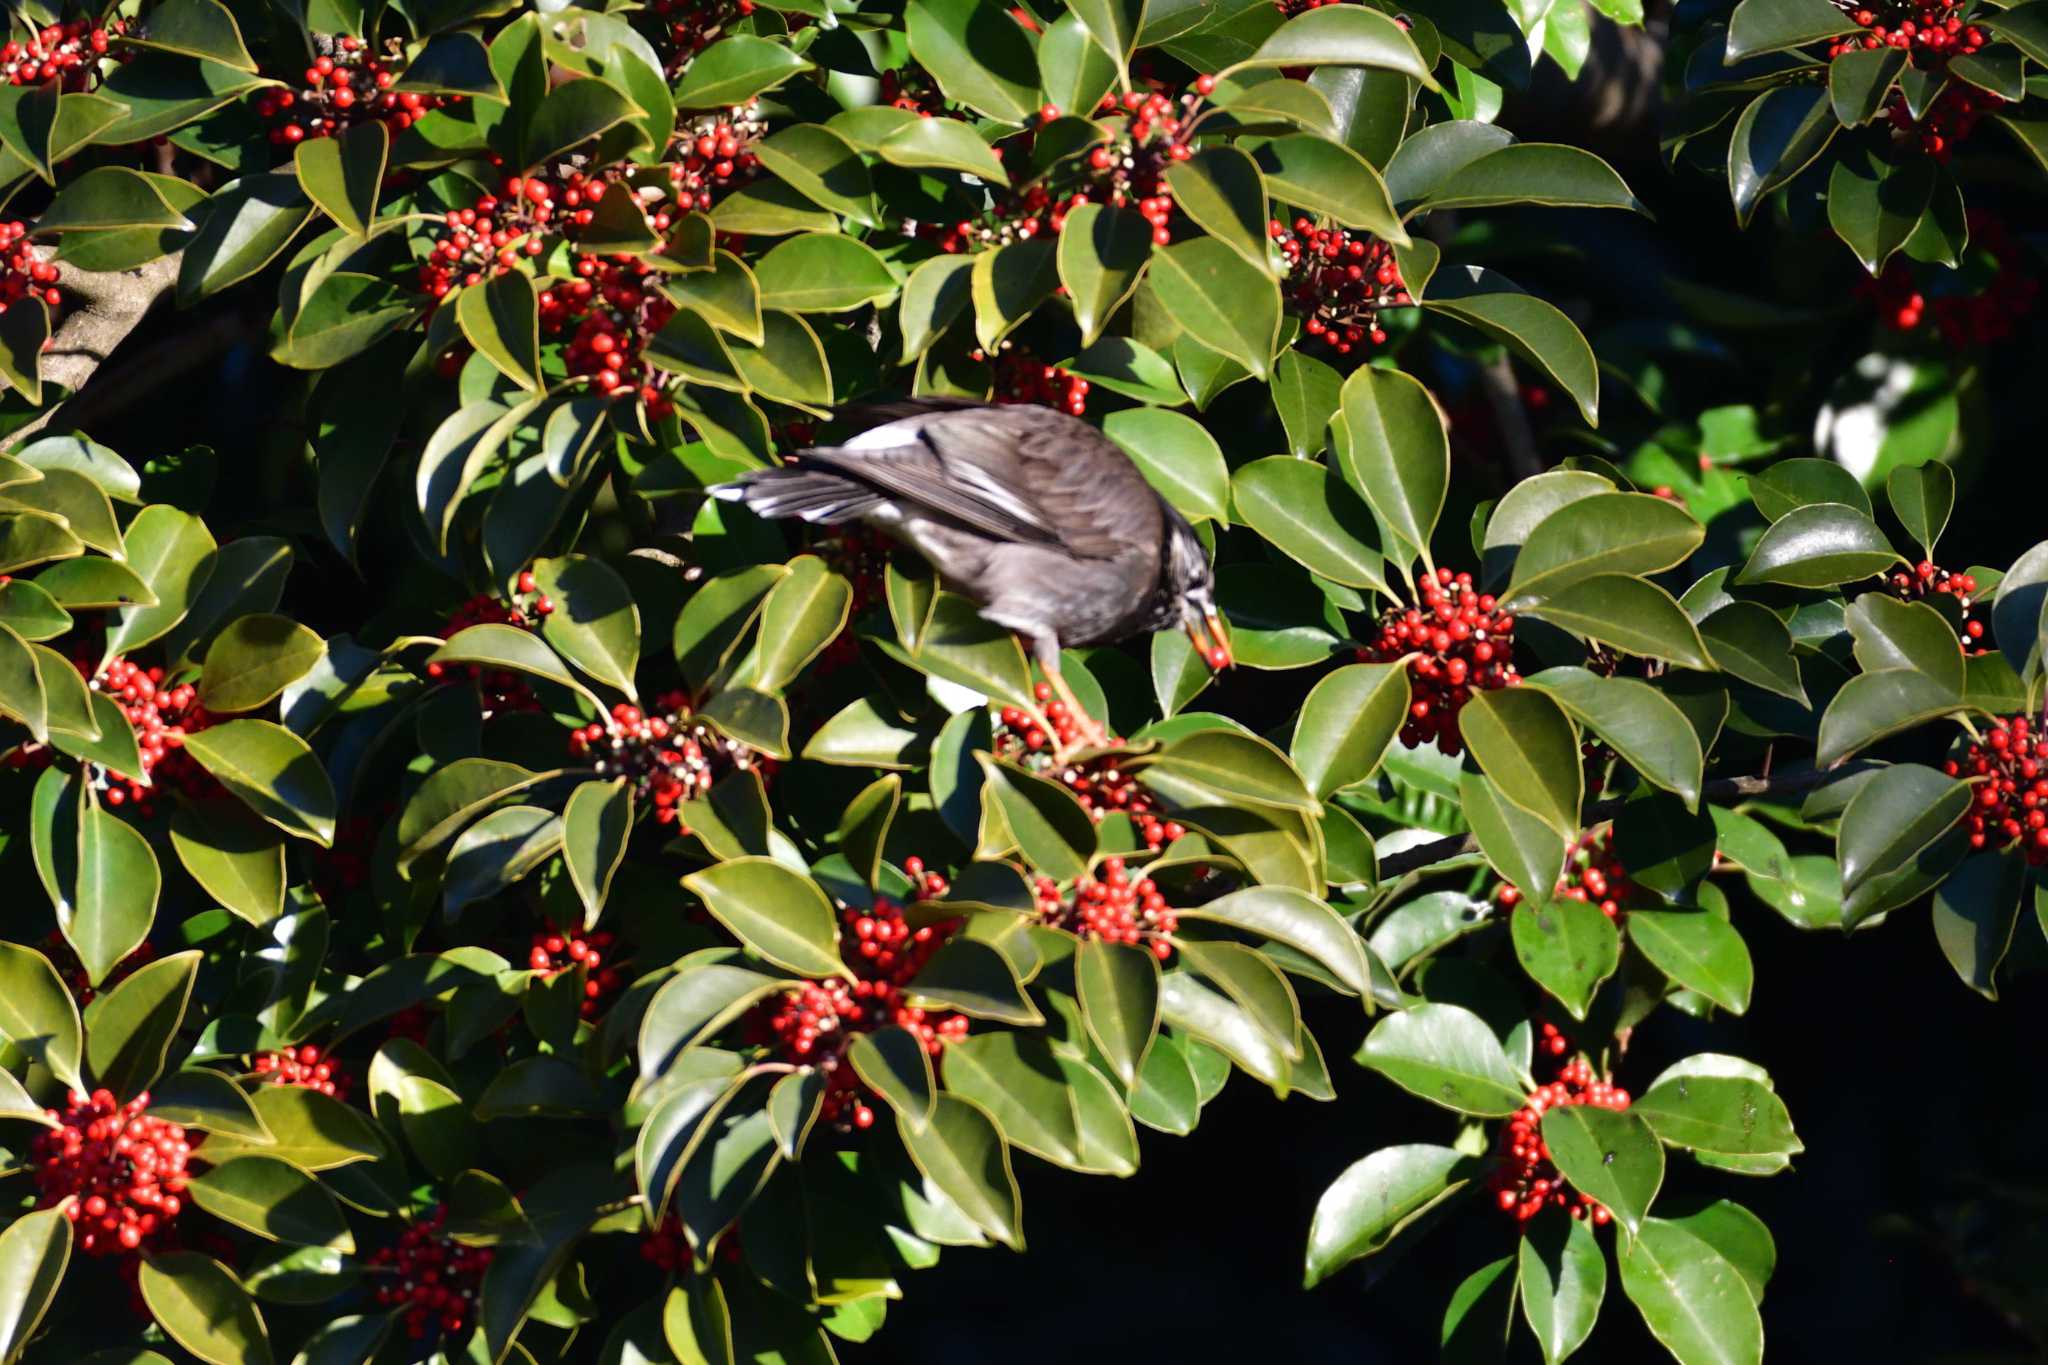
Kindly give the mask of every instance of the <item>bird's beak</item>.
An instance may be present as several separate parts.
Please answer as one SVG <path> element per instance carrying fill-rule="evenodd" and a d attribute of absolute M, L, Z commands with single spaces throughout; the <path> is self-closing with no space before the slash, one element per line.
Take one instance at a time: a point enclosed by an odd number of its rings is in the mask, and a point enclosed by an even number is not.
<path fill-rule="evenodd" d="M 1213 670 L 1220 671 L 1234 666 L 1234 659 L 1231 654 L 1221 618 L 1212 609 L 1200 618 L 1190 614 L 1184 618 L 1184 630 L 1197 652 Z"/>

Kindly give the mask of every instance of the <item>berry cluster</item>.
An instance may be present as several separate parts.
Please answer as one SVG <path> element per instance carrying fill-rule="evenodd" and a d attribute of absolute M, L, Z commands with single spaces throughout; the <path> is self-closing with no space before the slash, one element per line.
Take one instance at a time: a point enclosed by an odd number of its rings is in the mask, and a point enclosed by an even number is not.
<path fill-rule="evenodd" d="M 879 97 L 886 105 L 916 113 L 925 118 L 936 117 L 945 111 L 945 97 L 929 74 L 920 68 L 908 66 L 881 73 Z"/>
<path fill-rule="evenodd" d="M 676 1214 L 670 1213 L 657 1226 L 643 1234 L 639 1250 L 641 1258 L 668 1274 L 686 1273 L 692 1268 L 692 1251 L 686 1230 Z M 728 1229 L 718 1243 L 716 1253 L 717 1260 L 735 1265 L 742 1260 L 741 1236 L 738 1228 Z"/>
<path fill-rule="evenodd" d="M 1581 1057 L 1562 1065 L 1556 1080 L 1533 1091 L 1523 1108 L 1510 1117 L 1502 1136 L 1499 1161 L 1490 1183 L 1498 1207 L 1524 1225 L 1548 1206 L 1568 1209 L 1572 1217 L 1602 1226 L 1611 1220 L 1607 1209 L 1572 1188 L 1553 1163 L 1539 1128 L 1543 1114 L 1552 1108 L 1587 1105 L 1618 1111 L 1629 1108 L 1629 1092 L 1593 1077 L 1589 1064 Z M 1540 1047 L 1552 1056 L 1562 1056 L 1570 1044 L 1553 1026 L 1545 1023 Z"/>
<path fill-rule="evenodd" d="M 110 39 L 123 33 L 124 21 L 116 18 L 101 29 L 85 18 L 32 30 L 28 38 L 11 40 L 0 46 L 0 79 L 14 86 L 38 85 L 61 78 L 63 90 L 76 92 L 91 88 L 101 60 L 108 56 Z"/>
<path fill-rule="evenodd" d="M 113 967 L 99 987 L 95 988 L 78 954 L 61 932 L 53 930 L 43 939 L 42 946 L 45 955 L 62 978 L 81 1007 L 89 1005 L 101 990 L 109 990 L 157 957 L 157 949 L 146 940 Z"/>
<path fill-rule="evenodd" d="M 660 420 L 675 411 L 663 376 L 651 372 L 640 356 L 647 342 L 672 318 L 677 308 L 658 288 L 658 273 L 630 254 L 605 257 L 585 253 L 576 259 L 574 280 L 553 282 L 539 295 L 540 323 L 546 336 L 566 336 L 562 359 L 570 376 L 584 377 L 601 395 L 636 394 L 652 420 Z"/>
<path fill-rule="evenodd" d="M 1975 782 L 1974 798 L 1962 821 L 1968 829 L 1973 849 L 2017 849 L 2033 867 L 2048 867 L 2048 730 L 2040 717 L 2015 716 L 1993 722 L 1982 738 L 1965 743 L 1960 757 L 1946 761 L 1944 767 L 1949 776 Z"/>
<path fill-rule="evenodd" d="M 1925 65 L 1942 63 L 1953 57 L 1973 54 L 1989 41 L 1985 31 L 1961 18 L 1966 4 L 1950 0 L 1832 0 L 1836 7 L 1866 32 L 1861 36 L 1845 36 L 1831 41 L 1826 54 L 1830 60 L 1855 50 L 1874 50 L 1886 46 L 1906 51 Z"/>
<path fill-rule="evenodd" d="M 482 624 L 505 624 L 529 631 L 538 631 L 543 619 L 554 611 L 553 601 L 540 592 L 534 574 L 523 570 L 515 581 L 515 590 L 506 600 L 486 594 L 476 595 L 457 605 L 438 632 L 443 639 L 451 639 L 465 629 Z M 486 716 L 509 712 L 536 712 L 542 707 L 527 677 L 514 671 L 470 665 L 431 662 L 426 665 L 427 676 L 436 682 L 466 677 L 477 686 Z"/>
<path fill-rule="evenodd" d="M 624 976 L 605 960 L 616 939 L 609 931 L 585 932 L 579 929 L 540 931 L 533 936 L 528 959 L 530 969 L 550 979 L 580 967 L 584 970 L 583 996 L 579 1011 L 584 1019 L 595 1019 L 602 1011 L 604 1002 L 626 984 Z"/>
<path fill-rule="evenodd" d="M 856 976 L 852 983 L 837 977 L 804 982 L 763 1005 L 753 1016 L 752 1038 L 787 1062 L 817 1067 L 826 1082 L 820 1117 L 841 1131 L 867 1128 L 875 1121 L 870 1095 L 842 1056 L 853 1036 L 896 1024 L 913 1032 L 936 1060 L 947 1043 L 965 1037 L 971 1023 L 965 1014 L 929 1012 L 907 1002 L 908 985 L 959 926 L 958 919 L 912 927 L 898 902 L 881 896 L 870 907 L 841 907 L 841 954 Z M 941 898 L 950 889 L 946 878 L 912 856 L 904 862 L 919 899 Z"/>
<path fill-rule="evenodd" d="M 2002 109 L 2006 101 L 1999 95 L 1953 80 L 1943 88 L 1922 116 L 1915 118 L 1902 91 L 1893 91 L 1883 110 L 1893 129 L 1894 141 L 1917 150 L 1945 164 L 1952 156 L 1955 146 L 1968 139 L 1981 119 Z"/>
<path fill-rule="evenodd" d="M 1972 574 L 1951 572 L 1923 559 L 1910 571 L 1900 570 L 1889 575 L 1885 582 L 1892 596 L 1904 601 L 1916 601 L 1935 596 L 1948 596 L 1954 600 L 1961 614 L 1960 632 L 1966 653 L 1983 653 L 1981 642 L 1985 633 L 1985 623 L 1972 615 L 1978 583 Z"/>
<path fill-rule="evenodd" d="M 646 11 L 657 22 L 656 40 L 665 57 L 665 73 L 672 82 L 696 55 L 726 33 L 735 20 L 752 14 L 755 8 L 754 0 L 653 0 Z"/>
<path fill-rule="evenodd" d="M 1457 715 L 1473 692 L 1515 685 L 1521 681 L 1513 662 L 1513 615 L 1500 611 L 1493 595 L 1477 591 L 1470 574 L 1440 568 L 1419 582 L 1420 602 L 1414 606 L 1395 606 L 1382 615 L 1376 639 L 1356 652 L 1362 662 L 1394 662 L 1407 656 L 1411 695 L 1409 718 L 1401 730 L 1402 743 L 1411 749 L 1433 741 L 1442 753 L 1455 756 L 1463 750 Z"/>
<path fill-rule="evenodd" d="M 1076 417 L 1084 415 L 1093 384 L 1060 366 L 1043 362 L 1028 346 L 1020 346 L 1006 338 L 992 358 L 979 348 L 971 352 L 971 359 L 989 364 L 991 373 L 991 401 L 998 404 L 1032 404 L 1058 408 Z"/>
<path fill-rule="evenodd" d="M 251 1070 L 260 1083 L 308 1089 L 346 1101 L 354 1079 L 317 1046 L 306 1044 L 296 1048 L 255 1054 L 251 1062 Z"/>
<path fill-rule="evenodd" d="M 90 1094 L 72 1092 L 65 1111 L 47 1110 L 47 1117 L 57 1125 L 38 1134 L 31 1147 L 40 1208 L 64 1204 L 65 1215 L 74 1225 L 76 1245 L 88 1255 L 104 1256 L 136 1251 L 167 1228 L 182 1209 L 190 1147 L 184 1128 L 149 1115 L 147 1092 L 121 1104 L 104 1088 Z"/>
<path fill-rule="evenodd" d="M 628 777 L 640 798 L 651 803 L 657 823 L 676 823 L 679 804 L 705 795 L 719 777 L 734 769 L 758 768 L 765 777 L 773 771 L 771 761 L 740 742 L 722 737 L 705 724 L 690 721 L 687 700 L 679 691 L 658 697 L 651 713 L 629 703 L 616 703 L 606 719 L 574 730 L 567 745 L 574 758 L 591 760 L 598 775 Z"/>
<path fill-rule="evenodd" d="M 1614 852 L 1612 826 L 1607 826 L 1596 832 L 1587 832 L 1575 840 L 1568 851 L 1563 873 L 1553 888 L 1553 896 L 1595 905 L 1610 919 L 1618 918 L 1632 891 L 1625 866 Z M 1513 885 L 1504 882 L 1495 889 L 1494 900 L 1504 908 L 1512 908 L 1520 903 L 1523 894 Z"/>
<path fill-rule="evenodd" d="M 4 312 L 7 306 L 23 298 L 40 298 L 51 310 L 61 306 L 64 297 L 55 286 L 61 277 L 61 268 L 53 261 L 44 261 L 37 256 L 27 239 L 29 225 L 19 220 L 0 221 L 0 312 Z"/>
<path fill-rule="evenodd" d="M 1104 94 L 1096 113 L 1122 123 L 1110 131 L 1109 140 L 1063 163 L 1044 178 L 1018 191 L 1002 191 L 990 213 L 933 230 L 943 250 L 954 252 L 983 249 L 1061 231 L 1068 213 L 1086 202 L 1136 208 L 1152 229 L 1155 243 L 1163 245 L 1173 240 L 1170 224 L 1174 204 L 1166 176 L 1171 166 L 1192 156 L 1194 126 L 1205 97 L 1214 89 L 1214 77 L 1202 76 L 1191 91 L 1174 97 L 1156 91 Z M 1061 111 L 1050 104 L 1040 111 L 1041 122 L 1057 118 Z"/>
<path fill-rule="evenodd" d="M 1330 5 L 1341 4 L 1345 0 L 1274 0 L 1275 7 L 1284 16 L 1291 18 L 1299 14 Z"/>
<path fill-rule="evenodd" d="M 369 1258 L 370 1268 L 378 1271 L 376 1297 L 379 1305 L 402 1311 L 407 1335 L 416 1341 L 431 1335 L 436 1328 L 451 1335 L 461 1332 L 472 1321 L 484 1275 L 494 1258 L 491 1248 L 463 1246 L 441 1233 L 448 1210 L 440 1204 L 425 1218 L 408 1226 L 395 1245 L 379 1248 Z"/>
<path fill-rule="evenodd" d="M 1055 881 L 1040 876 L 1034 886 L 1040 920 L 1083 937 L 1134 945 L 1145 944 L 1161 962 L 1170 959 L 1173 947 L 1167 937 L 1178 928 L 1178 917 L 1152 879 L 1143 877 L 1133 880 L 1122 858 L 1104 859 L 1100 877 L 1083 877 L 1076 884 L 1069 898 L 1063 899 Z"/>
<path fill-rule="evenodd" d="M 1123 767 L 1123 759 L 1114 754 L 1099 754 L 1080 762 L 1060 764 L 1047 731 L 1021 707 L 1003 706 L 991 739 L 995 755 L 1065 784 L 1097 823 L 1116 811 L 1128 815 L 1148 848 L 1157 850 L 1185 835 L 1185 827 L 1167 818 L 1154 795 Z M 1081 739 L 1077 723 L 1065 703 L 1053 699 L 1050 685 L 1039 683 L 1035 691 L 1045 719 L 1053 725 L 1060 751 L 1069 749 Z M 1113 739 L 1112 747 L 1123 741 Z"/>
<path fill-rule="evenodd" d="M 1989 347 L 2012 337 L 2018 323 L 2033 310 L 2039 295 L 2039 280 L 2021 269 L 2021 249 L 2003 220 L 1986 212 L 1971 209 L 1967 217 L 1973 256 L 1988 256 L 1994 267 L 1984 279 L 1975 269 L 1933 271 L 1934 284 L 1924 288 L 1913 264 L 1895 257 L 1877 279 L 1860 281 L 1858 295 L 1872 301 L 1884 326 L 1910 332 L 1931 315 L 1944 340 L 1953 347 Z"/>
<path fill-rule="evenodd" d="M 1318 227 L 1307 217 L 1298 217 L 1290 227 L 1278 219 L 1269 222 L 1268 233 L 1284 257 L 1286 276 L 1282 294 L 1289 309 L 1304 317 L 1303 330 L 1341 355 L 1349 355 L 1355 346 L 1385 344 L 1388 335 L 1378 322 L 1381 309 L 1413 305 L 1391 247 L 1373 236 L 1340 227 Z"/>
<path fill-rule="evenodd" d="M 156 795 L 167 788 L 197 799 L 219 794 L 219 785 L 182 748 L 185 736 L 207 728 L 212 719 L 198 702 L 195 686 L 187 682 L 167 687 L 162 666 L 143 667 L 118 656 L 107 660 L 89 686 L 118 702 L 134 731 L 146 785 L 95 766 L 92 777 L 108 807 L 131 804 L 144 819 L 154 815 Z"/>
<path fill-rule="evenodd" d="M 315 60 L 302 72 L 303 84 L 297 91 L 287 86 L 266 88 L 255 102 L 256 113 L 270 124 L 269 139 L 275 145 L 290 146 L 307 139 L 335 136 L 361 122 L 381 120 L 394 138 L 433 110 L 461 102 L 462 96 L 446 96 L 391 89 L 402 72 L 403 59 L 395 38 L 383 58 L 372 54 L 364 40 L 348 35 L 313 34 Z"/>

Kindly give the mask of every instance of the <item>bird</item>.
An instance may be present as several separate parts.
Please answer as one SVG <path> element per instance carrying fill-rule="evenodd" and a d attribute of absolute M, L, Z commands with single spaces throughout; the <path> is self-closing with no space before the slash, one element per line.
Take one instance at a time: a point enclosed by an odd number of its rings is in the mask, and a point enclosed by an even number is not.
<path fill-rule="evenodd" d="M 1107 744 L 1106 732 L 1076 699 L 1059 668 L 1062 648 L 1111 643 L 1144 633 L 1179 627 L 1212 670 L 1232 665 L 1208 555 L 1188 520 L 1153 489 L 1124 450 L 1084 420 L 1049 409 L 1024 405 L 942 405 L 925 402 L 872 408 L 871 424 L 841 444 L 802 448 L 779 466 L 750 472 L 708 491 L 768 519 L 795 517 L 820 526 L 863 521 L 921 553 L 947 587 L 973 601 L 983 619 L 1019 634 L 1089 746 Z"/>

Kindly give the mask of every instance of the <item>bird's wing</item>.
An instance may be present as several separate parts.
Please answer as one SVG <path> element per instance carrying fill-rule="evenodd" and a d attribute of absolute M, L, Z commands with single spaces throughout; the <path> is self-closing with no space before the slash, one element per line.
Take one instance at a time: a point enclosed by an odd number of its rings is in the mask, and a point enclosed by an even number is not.
<path fill-rule="evenodd" d="M 1017 498 L 1007 486 L 981 476 L 975 469 L 951 470 L 929 445 L 920 440 L 909 444 L 878 446 L 871 445 L 815 448 L 800 453 L 799 464 L 813 464 L 846 476 L 882 493 L 900 508 L 949 519 L 999 541 L 1058 544 L 1061 538 L 1029 501 Z"/>
<path fill-rule="evenodd" d="M 1011 498 L 1032 508 L 1034 523 L 1049 529 L 1070 554 L 1086 559 L 1120 559 L 1159 544 L 1165 530 L 1160 500 L 1122 449 L 1085 422 L 1044 408 L 1016 406 L 945 415 L 925 422 L 923 433 L 955 482 L 973 480 L 984 485 L 1000 485 Z"/>

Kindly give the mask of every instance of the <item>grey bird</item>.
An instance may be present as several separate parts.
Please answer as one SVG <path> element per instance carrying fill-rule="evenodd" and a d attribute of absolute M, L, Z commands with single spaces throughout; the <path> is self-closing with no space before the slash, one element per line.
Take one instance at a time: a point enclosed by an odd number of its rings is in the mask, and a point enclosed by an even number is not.
<path fill-rule="evenodd" d="M 1182 629 L 1211 668 L 1228 667 L 1230 659 L 1206 553 L 1189 522 L 1153 490 L 1123 450 L 1087 423 L 1050 409 L 1030 406 L 911 407 L 879 410 L 890 418 L 839 445 L 804 449 L 778 468 L 752 472 L 710 491 L 767 518 L 797 517 L 823 526 L 859 520 L 881 529 L 925 556 L 947 586 L 974 601 L 985 619 L 1023 635 L 1047 680 L 1078 719 L 1089 742 L 1102 744 L 1105 733 L 1077 702 L 1058 668 L 1061 648 L 1107 643 L 1166 628 Z"/>

